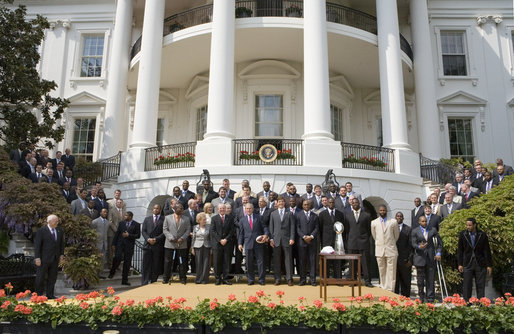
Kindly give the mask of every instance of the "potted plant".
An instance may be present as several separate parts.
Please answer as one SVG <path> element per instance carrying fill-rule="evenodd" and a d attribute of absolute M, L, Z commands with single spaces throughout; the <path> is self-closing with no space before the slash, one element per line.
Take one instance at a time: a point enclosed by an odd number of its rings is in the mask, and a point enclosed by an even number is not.
<path fill-rule="evenodd" d="M 302 17 L 302 9 L 296 5 L 292 4 L 290 7 L 286 8 L 285 12 L 286 16 L 291 17 Z"/>
<path fill-rule="evenodd" d="M 244 7 L 237 7 L 235 10 L 235 14 L 236 18 L 240 18 L 251 17 L 253 12 L 251 9 Z"/>

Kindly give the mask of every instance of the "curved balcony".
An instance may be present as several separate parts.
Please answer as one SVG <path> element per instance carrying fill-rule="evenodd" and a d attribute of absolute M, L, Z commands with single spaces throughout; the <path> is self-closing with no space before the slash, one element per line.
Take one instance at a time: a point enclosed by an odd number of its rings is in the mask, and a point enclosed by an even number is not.
<path fill-rule="evenodd" d="M 269 1 L 267 6 L 263 7 L 255 0 L 241 0 L 236 2 L 235 9 L 235 14 L 236 18 L 260 17 L 303 17 L 303 1 Z M 327 21 L 352 27 L 377 35 L 377 22 L 376 17 L 360 11 L 341 5 L 330 3 L 326 3 Z M 198 7 L 170 16 L 164 20 L 164 36 L 168 34 L 201 24 L 212 22 L 212 4 Z M 412 50 L 407 40 L 400 33 L 400 46 L 402 51 L 412 60 L 413 56 Z M 131 59 L 140 52 L 141 46 L 141 36 L 134 44 L 131 50 Z"/>

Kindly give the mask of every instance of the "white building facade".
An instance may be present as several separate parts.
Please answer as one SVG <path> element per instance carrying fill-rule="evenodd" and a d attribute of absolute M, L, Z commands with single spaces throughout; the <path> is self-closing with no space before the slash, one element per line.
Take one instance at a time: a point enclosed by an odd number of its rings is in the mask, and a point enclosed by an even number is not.
<path fill-rule="evenodd" d="M 120 174 L 114 187 L 121 189 L 128 206 L 139 221 L 147 214 L 151 204 L 187 178 L 194 185 L 205 168 L 209 171 L 215 189 L 228 177 L 238 192 L 241 179 L 249 179 L 256 193 L 264 180 L 270 181 L 273 191 L 283 193 L 287 182 L 294 182 L 301 194 L 306 183 L 321 184 L 328 169 L 332 169 L 340 184 L 351 180 L 355 190 L 373 205 L 386 204 L 391 211 L 403 211 L 408 218 L 414 196 L 424 196 L 419 154 L 432 159 L 461 156 L 491 162 L 501 156 L 508 165 L 514 162 L 514 20 L 513 0 L 439 0 L 290 0 L 139 0 L 45 1 L 19 1 L 27 6 L 29 14 L 39 13 L 47 17 L 52 24 L 41 47 L 40 74 L 58 84 L 55 94 L 71 100 L 63 120 L 67 133 L 57 149 L 71 148 L 74 155 L 94 160 L 111 157 L 121 151 Z M 252 153 L 268 142 L 293 156 L 268 163 L 253 158 Z M 155 164 L 155 158 L 192 153 L 195 161 Z"/>

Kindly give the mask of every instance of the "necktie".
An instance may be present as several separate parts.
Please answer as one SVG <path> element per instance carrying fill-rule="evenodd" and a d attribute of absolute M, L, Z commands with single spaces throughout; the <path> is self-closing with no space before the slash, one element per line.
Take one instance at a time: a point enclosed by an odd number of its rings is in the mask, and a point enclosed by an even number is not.
<path fill-rule="evenodd" d="M 358 222 L 359 216 L 359 212 L 358 211 L 354 211 L 354 214 L 356 222 Z"/>
<path fill-rule="evenodd" d="M 121 209 L 118 208 L 119 217 L 122 218 L 122 213 Z"/>
<path fill-rule="evenodd" d="M 280 218 L 282 222 L 283 219 L 284 211 L 282 210 L 280 210 L 279 212 L 280 214 Z"/>
<path fill-rule="evenodd" d="M 224 224 L 224 215 L 221 216 L 222 224 Z"/>
<path fill-rule="evenodd" d="M 154 220 L 153 223 L 155 229 L 157 223 L 158 217 L 156 214 L 154 217 Z"/>
<path fill-rule="evenodd" d="M 471 242 L 473 249 L 475 246 L 475 234 L 473 233 L 471 234 L 470 235 Z"/>
<path fill-rule="evenodd" d="M 334 215 L 334 210 L 330 210 L 330 214 L 332 218 L 333 220 L 335 216 Z"/>
<path fill-rule="evenodd" d="M 447 205 L 448 211 L 448 213 L 451 214 L 452 209 L 452 205 L 450 204 Z"/>
<path fill-rule="evenodd" d="M 428 240 L 428 233 L 426 229 L 423 229 L 423 236 L 425 240 Z"/>
<path fill-rule="evenodd" d="M 38 179 L 41 178 L 41 174 L 39 173 L 37 173 L 37 177 Z"/>
<path fill-rule="evenodd" d="M 253 229 L 253 223 L 252 216 L 250 215 L 248 216 L 249 222 L 249 224 L 252 231 Z"/>
<path fill-rule="evenodd" d="M 105 219 L 103 217 L 102 219 L 104 226 L 106 223 Z"/>
<path fill-rule="evenodd" d="M 469 196 L 468 195 L 467 193 L 466 195 L 466 201 L 467 201 Z"/>
<path fill-rule="evenodd" d="M 307 211 L 305 214 L 307 221 L 309 221 L 309 214 Z"/>
<path fill-rule="evenodd" d="M 126 222 L 126 226 L 127 230 L 128 230 L 130 226 L 130 222 Z"/>
<path fill-rule="evenodd" d="M 190 215 L 192 218 L 194 222 L 195 218 L 194 215 L 195 217 L 194 212 L 193 210 L 192 210 L 190 210 Z"/>
<path fill-rule="evenodd" d="M 56 237 L 55 229 L 51 229 L 51 231 L 55 242 L 57 239 L 57 235 Z"/>
<path fill-rule="evenodd" d="M 381 218 L 382 228 L 385 233 L 386 228 L 385 219 Z"/>

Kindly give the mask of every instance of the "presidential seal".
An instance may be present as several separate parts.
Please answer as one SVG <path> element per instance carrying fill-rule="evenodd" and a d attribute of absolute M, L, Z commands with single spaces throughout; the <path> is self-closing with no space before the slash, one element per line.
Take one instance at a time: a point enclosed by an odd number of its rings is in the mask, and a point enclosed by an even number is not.
<path fill-rule="evenodd" d="M 266 144 L 262 146 L 261 146 L 259 150 L 259 156 L 262 161 L 266 163 L 270 163 L 274 161 L 277 157 L 278 153 L 276 147 L 271 144 Z"/>

